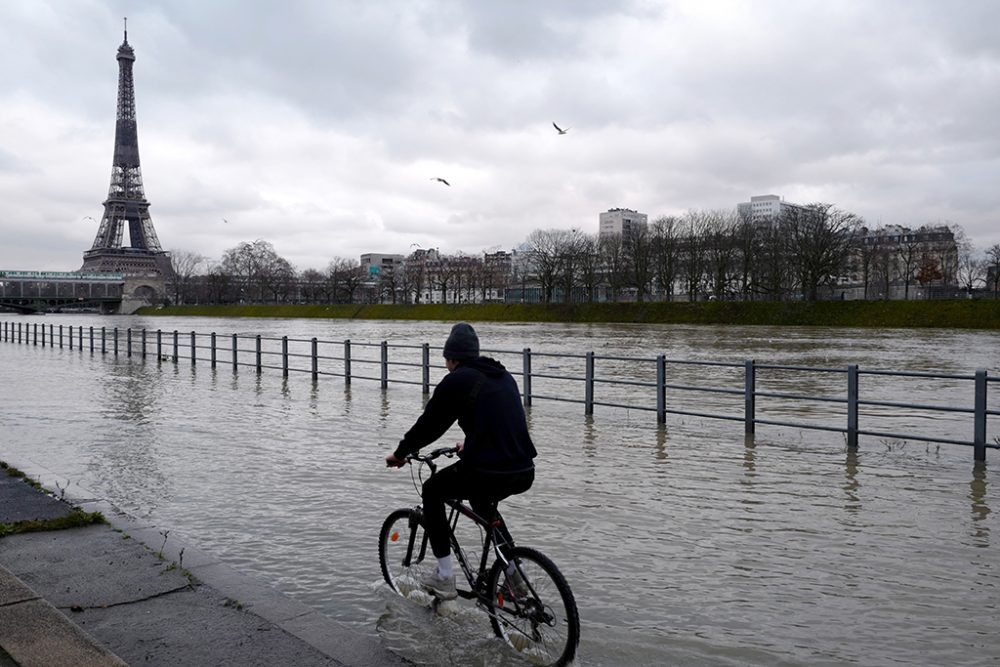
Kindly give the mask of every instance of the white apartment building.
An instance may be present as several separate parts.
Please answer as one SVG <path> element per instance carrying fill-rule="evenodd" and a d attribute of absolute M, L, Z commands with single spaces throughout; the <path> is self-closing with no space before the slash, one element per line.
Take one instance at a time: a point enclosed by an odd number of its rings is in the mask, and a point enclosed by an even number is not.
<path fill-rule="evenodd" d="M 741 219 L 748 219 L 752 222 L 761 222 L 778 218 L 786 210 L 792 208 L 803 209 L 803 206 L 784 201 L 780 196 L 771 194 L 752 196 L 749 202 L 737 203 L 737 212 Z"/>
<path fill-rule="evenodd" d="M 648 227 L 648 216 L 631 209 L 623 208 L 613 208 L 599 214 L 599 236 L 606 236 L 614 234 L 624 235 L 641 231 L 646 231 Z"/>

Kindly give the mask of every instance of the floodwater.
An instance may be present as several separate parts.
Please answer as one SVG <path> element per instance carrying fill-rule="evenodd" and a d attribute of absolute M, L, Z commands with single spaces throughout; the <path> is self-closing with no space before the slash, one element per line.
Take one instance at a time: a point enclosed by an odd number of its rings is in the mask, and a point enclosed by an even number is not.
<path fill-rule="evenodd" d="M 760 425 L 749 442 L 739 422 L 670 414 L 662 427 L 650 411 L 599 406 L 587 417 L 581 404 L 536 400 L 528 416 L 539 454 L 535 487 L 504 503 L 504 515 L 519 543 L 540 548 L 560 566 L 576 595 L 583 625 L 578 665 L 923 665 L 1000 663 L 1000 522 L 997 517 L 1000 451 L 989 449 L 986 464 L 973 464 L 971 447 L 891 438 L 864 438 L 853 452 L 839 433 Z M 422 409 L 421 388 L 324 376 L 314 383 L 306 372 L 283 378 L 280 370 L 178 363 L 0 341 L 0 460 L 41 465 L 249 573 L 360 631 L 380 636 L 396 652 L 422 664 L 523 664 L 492 637 L 488 621 L 468 603 L 454 603 L 436 615 L 418 601 L 394 598 L 381 582 L 377 556 L 377 532 L 388 511 L 418 501 L 407 471 L 385 469 L 382 459 Z M 947 331 L 483 323 L 477 327 L 484 346 L 515 371 L 522 367 L 518 349 L 556 353 L 596 351 L 599 355 L 770 364 L 968 374 L 979 368 L 1000 373 L 1000 333 Z M 247 334 L 441 346 L 450 324 L 441 322 L 140 318 L 51 315 L 36 318 L 0 317 L 15 322 Z M 935 398 L 971 408 L 971 395 L 949 380 L 910 378 L 896 385 L 873 375 L 874 399 L 927 404 Z M 972 439 L 970 415 L 904 417 L 882 408 L 891 431 L 912 427 L 955 439 Z M 789 400 L 757 407 L 764 415 L 843 425 L 827 408 Z M 689 393 L 671 396 L 671 405 L 698 411 L 730 410 L 726 397 Z M 777 377 L 774 388 L 797 393 L 826 392 L 842 381 Z M 572 359 L 536 357 L 533 372 L 576 374 Z M 683 385 L 726 374 L 708 366 L 679 371 Z M 607 402 L 651 403 L 637 387 Z M 616 361 L 607 373 L 628 378 L 628 362 Z M 1000 434 L 996 417 L 987 429 L 990 443 Z M 536 380 L 535 393 L 554 393 Z"/>

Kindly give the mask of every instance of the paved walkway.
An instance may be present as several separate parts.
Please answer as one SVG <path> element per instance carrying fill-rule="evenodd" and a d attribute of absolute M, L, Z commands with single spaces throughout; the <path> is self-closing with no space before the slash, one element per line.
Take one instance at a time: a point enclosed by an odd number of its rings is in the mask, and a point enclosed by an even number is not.
<path fill-rule="evenodd" d="M 111 524 L 0 536 L 0 667 L 177 666 L 348 666 L 352 667 L 404 665 L 404 661 L 385 649 L 377 637 L 364 636 L 248 577 L 171 537 L 165 546 L 162 533 L 154 526 L 136 522 L 98 498 L 75 497 L 68 500 L 86 512 L 101 511 Z M 66 516 L 73 506 L 0 470 L 0 524 Z M 21 469 L 50 488 L 67 487 L 45 470 Z M 183 572 L 176 566 L 183 548 Z"/>

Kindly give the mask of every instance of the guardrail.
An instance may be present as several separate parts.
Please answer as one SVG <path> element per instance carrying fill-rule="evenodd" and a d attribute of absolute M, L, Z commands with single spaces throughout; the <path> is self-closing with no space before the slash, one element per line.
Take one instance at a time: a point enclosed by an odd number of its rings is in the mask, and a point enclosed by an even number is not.
<path fill-rule="evenodd" d="M 841 369 L 759 363 L 751 358 L 740 363 L 669 359 L 661 354 L 654 358 L 535 352 L 526 348 L 517 351 L 483 350 L 486 354 L 520 357 L 521 369 L 510 371 L 519 378 L 525 407 L 538 400 L 583 404 L 585 415 L 593 415 L 596 406 L 655 412 L 657 423 L 665 425 L 667 414 L 743 422 L 746 435 L 754 435 L 758 424 L 842 433 L 849 448 L 857 448 L 859 436 L 920 441 L 973 447 L 975 461 L 984 461 L 986 449 L 1000 449 L 1000 438 L 987 439 L 988 417 L 1000 415 L 1000 410 L 988 408 L 988 385 L 1000 381 L 981 368 L 972 374 L 933 373 L 861 369 L 853 364 Z M 424 344 L 366 343 L 239 334 L 126 330 L 16 322 L 1 322 L 0 339 L 9 342 L 74 349 L 177 363 L 183 360 L 216 366 L 249 367 L 261 374 L 265 369 L 280 370 L 285 378 L 291 373 L 308 373 L 315 382 L 322 376 L 341 377 L 347 385 L 354 380 L 375 381 L 387 390 L 389 383 L 419 385 L 424 395 L 431 391 L 431 367 L 431 352 L 443 349 Z M 886 416 L 939 420 L 946 415 L 969 416 L 973 438 L 969 439 L 861 427 L 861 408 L 868 409 L 871 422 Z M 953 396 L 971 385 L 971 405 L 923 404 L 861 397 L 861 377 L 868 378 L 874 394 L 898 395 L 906 390 L 898 384 L 908 379 L 936 382 L 933 394 Z M 668 401 L 668 392 L 716 397 L 715 408 L 729 408 L 729 413 L 690 408 Z M 833 407 L 817 415 L 826 423 L 777 418 L 789 411 L 780 407 L 790 401 L 794 412 L 810 412 L 802 407 L 816 404 Z M 781 390 L 805 385 L 814 389 L 809 393 Z M 598 377 L 596 362 L 600 361 L 608 377 Z M 402 352 L 408 359 L 390 358 L 390 350 Z M 759 388 L 762 373 L 766 374 L 769 388 Z M 769 407 L 762 409 L 757 400 L 767 398 Z M 610 389 L 598 399 L 598 387 Z M 876 386 L 885 380 L 894 383 L 888 387 Z M 725 384 L 706 384 L 708 380 Z"/>

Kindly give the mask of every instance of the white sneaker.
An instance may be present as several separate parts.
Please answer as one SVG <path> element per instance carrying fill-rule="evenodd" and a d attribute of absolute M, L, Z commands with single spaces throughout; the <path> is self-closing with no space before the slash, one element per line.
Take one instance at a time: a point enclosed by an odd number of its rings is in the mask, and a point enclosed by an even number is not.
<path fill-rule="evenodd" d="M 421 579 L 422 586 L 431 593 L 443 600 L 449 600 L 457 598 L 457 591 L 454 576 L 450 577 L 441 577 L 436 569 L 428 573 Z"/>

